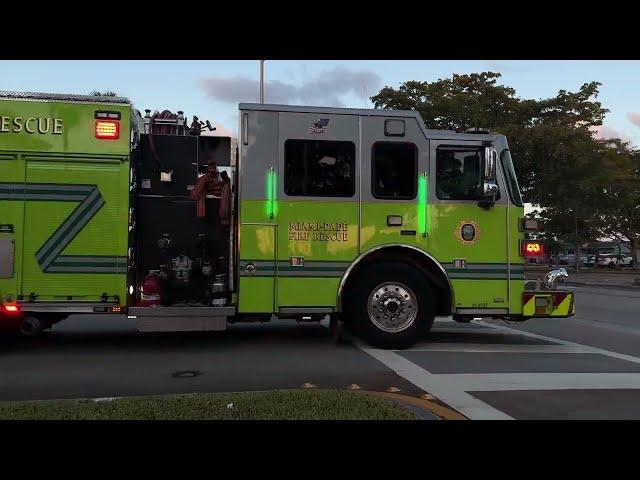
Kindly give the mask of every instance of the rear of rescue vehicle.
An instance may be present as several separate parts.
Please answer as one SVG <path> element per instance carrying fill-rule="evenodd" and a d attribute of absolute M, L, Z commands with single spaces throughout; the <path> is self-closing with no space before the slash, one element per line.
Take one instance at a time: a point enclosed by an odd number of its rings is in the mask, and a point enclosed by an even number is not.
<path fill-rule="evenodd" d="M 127 293 L 127 270 L 130 144 L 131 140 L 131 104 L 125 98 L 0 92 L 0 326 L 11 329 L 18 325 L 27 333 L 46 328 L 71 313 L 116 312 L 123 311 Z"/>

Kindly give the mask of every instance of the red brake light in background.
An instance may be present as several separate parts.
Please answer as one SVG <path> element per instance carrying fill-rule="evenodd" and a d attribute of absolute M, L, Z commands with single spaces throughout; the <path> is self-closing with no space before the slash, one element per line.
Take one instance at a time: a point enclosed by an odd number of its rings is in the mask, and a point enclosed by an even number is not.
<path fill-rule="evenodd" d="M 119 120 L 95 120 L 95 137 L 99 139 L 118 139 L 120 132 Z"/>
<path fill-rule="evenodd" d="M 542 243 L 538 241 L 523 241 L 521 244 L 521 252 L 520 252 L 522 256 L 539 256 L 543 254 L 544 248 Z"/>

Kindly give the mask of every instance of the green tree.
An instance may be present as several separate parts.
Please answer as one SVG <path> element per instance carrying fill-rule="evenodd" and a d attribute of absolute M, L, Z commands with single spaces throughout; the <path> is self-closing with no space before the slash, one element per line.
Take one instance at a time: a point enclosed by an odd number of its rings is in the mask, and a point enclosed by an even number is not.
<path fill-rule="evenodd" d="M 605 235 L 628 242 L 631 248 L 632 269 L 638 270 L 637 257 L 637 251 L 640 244 L 640 150 L 633 148 L 630 144 L 619 139 L 600 140 L 602 163 L 602 168 L 610 172 L 610 177 L 604 188 L 605 203 L 600 220 L 601 232 Z"/>
<path fill-rule="evenodd" d="M 427 128 L 463 131 L 472 127 L 484 127 L 507 135 L 522 191 L 528 202 L 538 204 L 539 197 L 546 196 L 538 190 L 545 190 L 545 186 L 553 187 L 561 172 L 554 171 L 550 178 L 548 167 L 542 175 L 539 169 L 541 165 L 553 166 L 555 146 L 561 143 L 568 144 L 573 140 L 591 139 L 590 127 L 601 125 L 604 117 L 608 111 L 596 100 L 600 83 L 596 82 L 584 83 L 576 93 L 561 89 L 555 97 L 539 100 L 518 98 L 513 88 L 496 84 L 501 74 L 493 72 L 485 72 L 478 74 L 454 75 L 449 79 L 442 79 L 432 82 L 407 81 L 396 89 L 387 86 L 371 98 L 375 108 L 413 110 L 419 111 Z"/>
<path fill-rule="evenodd" d="M 442 79 L 432 82 L 409 81 L 402 84 L 397 90 L 391 87 L 385 87 L 376 95 L 371 98 L 376 108 L 407 110 L 416 110 L 420 112 L 427 128 L 437 129 L 463 130 L 473 127 L 497 128 L 510 124 L 519 117 L 520 107 L 520 100 L 516 98 L 514 89 L 496 84 L 500 73 L 484 72 L 479 74 L 461 75 L 454 74 L 451 79 Z"/>
<path fill-rule="evenodd" d="M 407 81 L 397 89 L 387 86 L 371 98 L 376 108 L 417 110 L 421 115 L 427 128 L 462 130 L 472 127 L 485 127 L 507 136 L 525 201 L 537 205 L 545 206 L 545 223 L 576 245 L 576 268 L 579 268 L 580 243 L 594 239 L 597 231 L 594 225 L 598 217 L 593 205 L 601 206 L 602 184 L 607 178 L 607 173 L 600 168 L 599 145 L 592 137 L 591 128 L 600 124 L 608 111 L 596 100 L 600 82 L 584 83 L 576 93 L 561 89 L 556 96 L 546 99 L 523 99 L 516 96 L 516 90 L 497 83 L 501 75 L 494 72 L 484 72 L 479 74 L 457 75 L 432 82 Z"/>

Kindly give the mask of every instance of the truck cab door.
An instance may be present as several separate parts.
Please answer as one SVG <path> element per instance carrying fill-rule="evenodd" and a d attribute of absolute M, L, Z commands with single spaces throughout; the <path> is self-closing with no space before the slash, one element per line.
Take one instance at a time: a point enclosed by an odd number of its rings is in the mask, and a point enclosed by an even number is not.
<path fill-rule="evenodd" d="M 432 180 L 429 187 L 432 225 L 430 243 L 431 251 L 444 266 L 455 291 L 455 306 L 457 314 L 483 315 L 508 313 L 508 253 L 507 208 L 508 196 L 500 169 L 496 170 L 498 189 L 493 206 L 480 206 L 485 199 L 483 191 L 484 146 L 483 138 L 478 140 L 439 139 L 430 141 L 431 157 L 430 174 Z"/>
<path fill-rule="evenodd" d="M 366 252 L 379 245 L 392 244 L 412 245 L 425 251 L 429 251 L 428 218 L 428 208 L 426 194 L 426 187 L 428 179 L 429 144 L 414 117 L 405 118 L 373 116 L 362 116 L 361 121 L 362 152 L 361 175 L 361 221 L 360 252 Z"/>
<path fill-rule="evenodd" d="M 279 155 L 277 177 L 277 269 L 276 304 L 278 313 L 295 315 L 296 311 L 315 311 L 310 307 L 316 307 L 318 313 L 329 313 L 335 306 L 340 279 L 358 253 L 358 161 L 359 157 L 358 132 L 358 117 L 354 115 L 292 112 L 279 112 Z"/>

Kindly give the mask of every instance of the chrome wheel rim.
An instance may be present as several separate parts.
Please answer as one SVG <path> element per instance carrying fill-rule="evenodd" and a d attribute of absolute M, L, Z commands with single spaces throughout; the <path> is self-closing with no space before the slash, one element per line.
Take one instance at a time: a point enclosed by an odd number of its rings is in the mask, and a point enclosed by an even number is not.
<path fill-rule="evenodd" d="M 411 289 L 402 283 L 396 282 L 388 282 L 380 285 L 373 290 L 368 298 L 367 307 L 369 318 L 374 325 L 381 330 L 391 333 L 398 333 L 410 327 L 416 319 L 418 311 L 418 305 L 417 298 Z"/>

